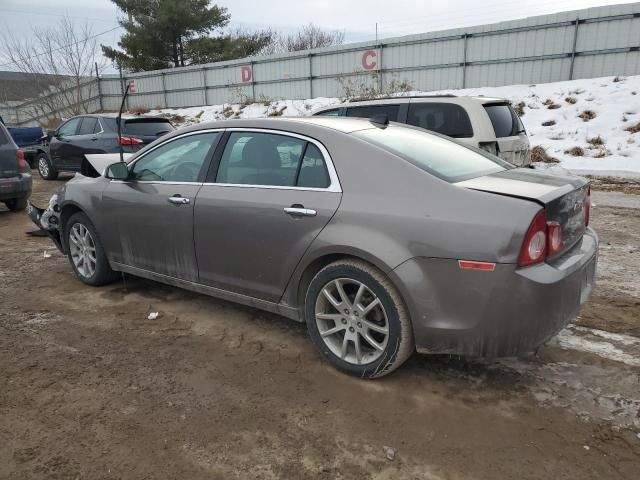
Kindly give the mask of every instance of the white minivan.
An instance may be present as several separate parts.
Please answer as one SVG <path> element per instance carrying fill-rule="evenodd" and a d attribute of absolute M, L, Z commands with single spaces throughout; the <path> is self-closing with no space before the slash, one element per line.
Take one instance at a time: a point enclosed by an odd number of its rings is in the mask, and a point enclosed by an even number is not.
<path fill-rule="evenodd" d="M 313 113 L 313 115 L 330 116 L 345 116 L 369 118 L 380 115 L 386 115 L 389 120 L 416 126 L 454 138 L 462 142 L 482 149 L 496 155 L 517 166 L 526 167 L 531 165 L 529 140 L 522 122 L 508 100 L 498 98 L 445 95 L 439 96 L 410 96 L 382 98 L 370 101 L 352 102 L 324 108 Z"/>

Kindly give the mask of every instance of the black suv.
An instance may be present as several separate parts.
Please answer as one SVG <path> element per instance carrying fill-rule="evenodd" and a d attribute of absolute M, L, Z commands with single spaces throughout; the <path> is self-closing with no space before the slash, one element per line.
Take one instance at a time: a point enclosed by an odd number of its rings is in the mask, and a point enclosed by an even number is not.
<path fill-rule="evenodd" d="M 133 153 L 165 134 L 175 130 L 167 118 L 123 115 L 121 121 L 121 134 L 118 138 L 117 114 L 90 114 L 71 118 L 64 123 L 56 130 L 47 132 L 46 140 L 37 153 L 36 162 L 40 176 L 46 180 L 53 180 L 57 178 L 59 172 L 64 171 L 75 172 L 80 171 L 85 154 L 118 153 L 121 145 L 125 153 Z"/>

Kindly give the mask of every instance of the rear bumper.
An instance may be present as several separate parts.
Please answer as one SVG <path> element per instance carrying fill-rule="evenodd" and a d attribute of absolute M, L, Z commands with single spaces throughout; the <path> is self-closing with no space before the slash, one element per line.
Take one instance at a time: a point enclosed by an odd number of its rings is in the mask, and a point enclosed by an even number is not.
<path fill-rule="evenodd" d="M 589 227 L 580 242 L 560 258 L 551 262 L 523 268 L 510 264 L 498 264 L 493 272 L 474 270 L 460 270 L 456 260 L 416 258 L 403 263 L 392 272 L 393 280 L 400 286 L 411 315 L 417 349 L 422 353 L 443 353 L 487 357 L 510 356 L 533 351 L 563 328 L 578 315 L 581 306 L 588 298 L 595 281 L 598 243 L 597 235 Z"/>
<path fill-rule="evenodd" d="M 16 176 L 8 178 L 0 178 L 0 201 L 21 198 L 27 198 L 31 195 L 32 187 L 32 178 L 30 173 L 21 173 Z"/>

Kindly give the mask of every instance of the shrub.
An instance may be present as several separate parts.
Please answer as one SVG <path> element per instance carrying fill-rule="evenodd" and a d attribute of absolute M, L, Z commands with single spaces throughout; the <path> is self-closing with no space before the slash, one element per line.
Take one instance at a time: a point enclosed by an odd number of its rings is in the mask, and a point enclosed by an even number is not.
<path fill-rule="evenodd" d="M 201 110 L 197 115 L 196 113 L 195 118 L 200 119 L 204 113 L 204 110 Z"/>
<path fill-rule="evenodd" d="M 570 103 L 568 104 L 573 104 L 577 103 L 577 99 L 574 97 L 573 97 L 570 96 L 565 98 L 565 102 Z"/>
<path fill-rule="evenodd" d="M 589 121 L 595 118 L 596 117 L 596 113 L 594 111 L 590 110 L 586 110 L 581 113 L 577 116 L 580 118 L 585 122 Z"/>
<path fill-rule="evenodd" d="M 639 122 L 634 125 L 632 125 L 626 128 L 625 130 L 633 134 L 636 133 L 640 132 L 640 122 Z"/>
<path fill-rule="evenodd" d="M 595 147 L 604 145 L 605 143 L 604 139 L 599 135 L 591 138 L 587 138 L 587 143 Z"/>
<path fill-rule="evenodd" d="M 552 110 L 561 108 L 561 105 L 559 104 L 554 103 L 547 105 L 547 109 L 548 109 Z"/>
<path fill-rule="evenodd" d="M 275 109 L 266 116 L 270 117 L 279 117 L 283 115 L 283 113 L 287 108 L 286 104 L 285 106 L 283 106 L 279 109 Z"/>
<path fill-rule="evenodd" d="M 564 153 L 575 157 L 582 156 L 584 156 L 584 149 L 578 146 L 576 146 L 564 151 Z"/>
<path fill-rule="evenodd" d="M 538 145 L 531 148 L 531 161 L 534 162 L 555 163 L 559 163 L 559 160 L 555 158 L 550 156 L 546 151 L 544 147 Z"/>
<path fill-rule="evenodd" d="M 541 125 L 547 127 L 552 126 L 556 124 L 556 121 L 552 120 L 550 120 L 542 123 Z"/>
<path fill-rule="evenodd" d="M 625 80 L 624 77 L 617 76 L 615 77 L 614 77 L 613 81 L 614 83 L 621 82 Z"/>

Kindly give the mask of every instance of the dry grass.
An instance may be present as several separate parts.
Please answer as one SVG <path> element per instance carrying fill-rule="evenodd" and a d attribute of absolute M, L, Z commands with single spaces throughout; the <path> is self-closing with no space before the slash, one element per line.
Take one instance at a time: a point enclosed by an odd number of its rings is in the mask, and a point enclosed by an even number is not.
<path fill-rule="evenodd" d="M 597 146 L 602 146 L 605 144 L 605 140 L 599 135 L 591 138 L 587 138 L 587 143 L 588 143 L 592 146 L 596 147 Z"/>
<path fill-rule="evenodd" d="M 555 163 L 559 163 L 559 160 L 555 158 L 548 155 L 544 147 L 538 145 L 531 148 L 531 161 L 534 162 Z"/>
<path fill-rule="evenodd" d="M 551 126 L 556 125 L 556 121 L 554 120 L 550 120 L 542 123 L 541 125 L 547 127 Z"/>
<path fill-rule="evenodd" d="M 576 146 L 564 151 L 564 153 L 575 157 L 582 156 L 584 156 L 584 149 L 578 146 Z"/>
<path fill-rule="evenodd" d="M 178 114 L 163 114 L 162 116 L 166 118 L 173 124 L 180 124 L 184 123 L 187 119 L 183 116 Z"/>
<path fill-rule="evenodd" d="M 586 110 L 581 113 L 577 116 L 580 118 L 585 122 L 589 121 L 595 118 L 596 118 L 596 114 L 594 111 L 590 110 Z"/>
<path fill-rule="evenodd" d="M 565 102 L 570 103 L 568 104 L 573 104 L 577 103 L 577 99 L 574 97 L 573 97 L 570 96 L 565 98 Z"/>
<path fill-rule="evenodd" d="M 625 131 L 627 131 L 631 133 L 632 134 L 640 132 L 640 122 L 637 122 L 637 123 L 626 128 Z"/>
<path fill-rule="evenodd" d="M 522 101 L 514 105 L 512 106 L 519 117 L 523 116 L 525 114 L 524 110 L 525 106 L 525 102 Z"/>
<path fill-rule="evenodd" d="M 625 79 L 624 77 L 616 76 L 615 78 L 614 76 L 613 82 L 615 83 L 624 81 Z"/>
<path fill-rule="evenodd" d="M 234 115 L 234 111 L 232 107 L 229 105 L 228 105 L 224 107 L 222 111 L 222 115 L 226 118 L 229 118 L 233 116 Z"/>
<path fill-rule="evenodd" d="M 612 153 L 603 146 L 600 146 L 594 149 L 597 151 L 591 155 L 594 158 L 603 158 L 610 155 Z"/>
<path fill-rule="evenodd" d="M 267 116 L 270 117 L 279 117 L 283 115 L 283 113 L 287 108 L 286 104 L 285 106 L 283 106 L 279 109 L 275 109 L 271 112 L 269 112 Z"/>
<path fill-rule="evenodd" d="M 145 114 L 150 112 L 150 110 L 147 106 L 141 105 L 139 106 L 133 107 L 129 109 L 129 113 L 141 115 L 141 114 Z"/>
<path fill-rule="evenodd" d="M 197 115 L 196 113 L 195 118 L 200 119 L 204 113 L 204 110 L 201 110 Z"/>
<path fill-rule="evenodd" d="M 548 104 L 547 109 L 553 110 L 561 108 L 561 105 L 556 103 L 553 103 L 549 105 Z"/>

